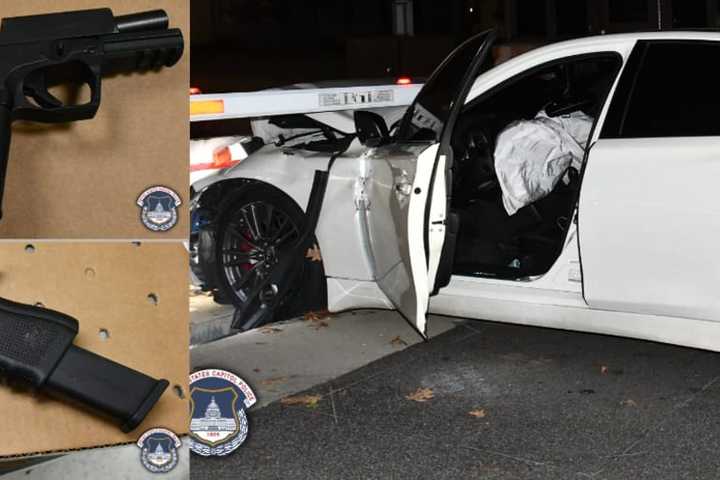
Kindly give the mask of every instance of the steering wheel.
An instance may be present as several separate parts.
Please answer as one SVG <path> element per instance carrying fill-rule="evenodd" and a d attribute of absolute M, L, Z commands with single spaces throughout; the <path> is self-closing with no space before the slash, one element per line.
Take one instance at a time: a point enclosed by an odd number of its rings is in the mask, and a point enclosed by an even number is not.
<path fill-rule="evenodd" d="M 486 190 L 492 190 L 497 183 L 494 165 L 494 159 L 495 139 L 492 126 L 494 118 L 486 115 L 469 113 L 461 115 L 454 129 L 452 143 L 456 161 L 453 166 L 453 190 L 458 193 L 458 199 L 463 198 L 470 200 L 476 199 L 478 194 Z"/>
<path fill-rule="evenodd" d="M 484 127 L 475 123 L 467 132 L 464 139 L 464 154 L 462 160 L 464 170 L 468 173 L 476 188 L 476 192 L 482 192 L 492 188 L 496 182 L 496 176 L 494 164 L 494 153 L 495 143 Z"/>
<path fill-rule="evenodd" d="M 476 127 L 469 130 L 465 138 L 465 156 L 469 159 L 476 156 L 480 153 L 484 153 L 492 149 L 493 143 L 483 128 Z"/>

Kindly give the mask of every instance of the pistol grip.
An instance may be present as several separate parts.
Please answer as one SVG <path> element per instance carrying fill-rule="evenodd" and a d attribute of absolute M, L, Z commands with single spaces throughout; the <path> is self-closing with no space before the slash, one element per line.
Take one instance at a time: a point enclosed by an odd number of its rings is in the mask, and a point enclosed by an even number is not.
<path fill-rule="evenodd" d="M 9 377 L 18 379 L 37 389 L 42 389 L 50 375 L 71 345 L 78 331 L 78 325 L 76 320 L 66 315 L 39 307 L 31 306 L 0 299 L 0 371 Z"/>

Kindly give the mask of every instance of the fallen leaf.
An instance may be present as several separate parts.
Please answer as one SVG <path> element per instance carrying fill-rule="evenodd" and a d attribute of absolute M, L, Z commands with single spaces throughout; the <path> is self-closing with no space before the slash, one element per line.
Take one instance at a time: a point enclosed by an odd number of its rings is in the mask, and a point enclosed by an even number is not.
<path fill-rule="evenodd" d="M 608 367 L 604 365 L 601 365 L 600 367 L 600 371 L 601 375 L 607 375 L 609 370 L 608 371 Z"/>
<path fill-rule="evenodd" d="M 306 253 L 306 258 L 307 258 L 314 262 L 318 262 L 322 261 L 322 258 L 319 246 L 316 244 L 314 244 L 313 247 L 308 249 Z"/>
<path fill-rule="evenodd" d="M 309 311 L 304 314 L 304 320 L 314 322 L 329 318 L 331 317 L 331 313 L 327 310 L 321 310 L 319 311 Z"/>
<path fill-rule="evenodd" d="M 397 336 L 392 339 L 391 338 L 390 344 L 394 346 L 407 346 L 408 344 L 407 342 L 403 340 L 400 336 Z"/>
<path fill-rule="evenodd" d="M 479 408 L 480 409 L 475 409 L 468 412 L 468 415 L 478 418 L 485 418 L 487 414 L 486 413 L 485 409 Z"/>
<path fill-rule="evenodd" d="M 625 399 L 627 400 L 622 400 L 620 403 L 621 406 L 630 407 L 637 407 L 637 403 L 634 400 L 630 399 Z"/>
<path fill-rule="evenodd" d="M 322 310 L 320 311 L 309 311 L 304 314 L 304 320 L 310 322 L 312 327 L 318 330 L 329 326 L 329 324 L 323 320 L 331 317 L 331 313 L 327 310 Z"/>
<path fill-rule="evenodd" d="M 281 332 L 284 330 L 275 327 L 265 326 L 260 329 L 260 333 L 265 334 L 272 334 Z"/>
<path fill-rule="evenodd" d="M 281 399 L 281 404 L 286 406 L 293 405 L 303 405 L 309 408 L 316 408 L 319 402 L 322 398 L 322 395 L 300 395 L 287 397 Z"/>
<path fill-rule="evenodd" d="M 276 377 L 265 379 L 260 381 L 261 384 L 267 386 L 272 385 L 286 381 L 289 378 L 282 376 L 284 377 Z"/>
<path fill-rule="evenodd" d="M 405 396 L 406 399 L 418 402 L 425 402 L 430 399 L 434 398 L 433 390 L 430 388 L 419 388 L 414 392 Z"/>

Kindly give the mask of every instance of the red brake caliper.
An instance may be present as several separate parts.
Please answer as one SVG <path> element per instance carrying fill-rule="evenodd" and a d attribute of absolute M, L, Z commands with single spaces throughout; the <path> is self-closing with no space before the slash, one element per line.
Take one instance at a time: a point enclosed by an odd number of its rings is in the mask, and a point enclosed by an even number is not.
<path fill-rule="evenodd" d="M 244 231 L 243 236 L 240 240 L 239 250 L 244 253 L 253 251 L 254 249 L 251 243 L 246 240 L 244 236 L 249 235 L 249 231 Z M 248 271 L 253 267 L 249 260 L 248 262 L 241 264 L 239 267 L 245 271 Z"/>

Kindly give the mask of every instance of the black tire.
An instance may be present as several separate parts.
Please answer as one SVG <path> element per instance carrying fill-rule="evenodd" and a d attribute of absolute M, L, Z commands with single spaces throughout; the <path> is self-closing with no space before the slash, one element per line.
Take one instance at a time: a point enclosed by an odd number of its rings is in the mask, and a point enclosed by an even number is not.
<path fill-rule="evenodd" d="M 297 240 L 305 224 L 306 218 L 304 213 L 295 202 L 282 192 L 268 185 L 253 184 L 231 192 L 222 202 L 216 219 L 215 252 L 216 278 L 220 295 L 238 308 L 243 306 L 244 295 L 255 281 L 272 271 L 272 247 L 263 247 L 264 244 L 288 245 Z M 273 315 L 264 315 L 258 307 L 255 312 L 247 312 L 246 317 L 253 327 L 298 316 L 308 311 L 325 309 L 327 304 L 327 291 L 322 261 L 312 258 L 304 253 L 318 244 L 314 236 L 302 250 L 304 256 L 296 263 L 302 271 L 293 276 L 296 280 L 286 288 L 268 288 L 263 301 L 274 304 Z M 283 298 L 273 297 L 273 291 L 287 291 Z M 254 315 L 263 315 L 258 321 L 249 321 Z"/>

